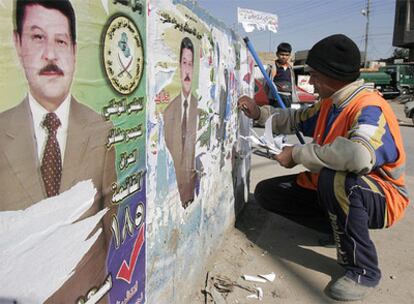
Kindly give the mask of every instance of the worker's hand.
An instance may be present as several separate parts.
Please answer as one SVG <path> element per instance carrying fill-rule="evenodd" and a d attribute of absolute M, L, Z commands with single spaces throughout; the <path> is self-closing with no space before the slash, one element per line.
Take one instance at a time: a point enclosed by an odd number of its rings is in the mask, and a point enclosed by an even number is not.
<path fill-rule="evenodd" d="M 255 120 L 259 119 L 260 115 L 260 111 L 259 107 L 252 98 L 244 95 L 238 99 L 238 108 L 243 111 L 243 112 L 246 116 Z"/>
<path fill-rule="evenodd" d="M 281 165 L 286 168 L 292 168 L 297 165 L 296 164 L 293 159 L 292 154 L 293 150 L 293 146 L 287 146 L 283 148 L 281 153 L 277 155 L 275 155 L 272 157 L 280 163 L 280 165 Z"/>

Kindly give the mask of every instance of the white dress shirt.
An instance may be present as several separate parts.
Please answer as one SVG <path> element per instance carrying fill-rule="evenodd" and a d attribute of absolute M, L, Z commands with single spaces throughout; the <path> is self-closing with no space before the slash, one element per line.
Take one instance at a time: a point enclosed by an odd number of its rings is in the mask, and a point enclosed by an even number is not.
<path fill-rule="evenodd" d="M 48 136 L 48 131 L 42 124 L 45 117 L 49 112 L 35 100 L 29 91 L 28 95 L 30 108 L 32 114 L 33 122 L 33 126 L 37 148 L 37 155 L 40 163 L 42 160 L 44 151 Z M 70 106 L 70 93 L 58 108 L 54 112 L 58 117 L 62 125 L 57 129 L 57 138 L 59 145 L 62 161 L 63 165 L 64 155 L 66 144 Z"/>

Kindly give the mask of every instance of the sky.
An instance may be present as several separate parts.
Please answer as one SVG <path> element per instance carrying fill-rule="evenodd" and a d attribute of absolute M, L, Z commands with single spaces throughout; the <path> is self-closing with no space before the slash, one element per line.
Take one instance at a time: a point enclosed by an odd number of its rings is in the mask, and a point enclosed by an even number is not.
<path fill-rule="evenodd" d="M 321 39 L 332 34 L 342 33 L 348 36 L 357 44 L 362 52 L 365 48 L 365 34 L 367 18 L 361 12 L 367 5 L 367 0 L 197 0 L 199 6 L 205 9 L 214 17 L 234 29 L 243 37 L 248 36 L 256 51 L 274 51 L 280 42 L 289 42 L 292 46 L 293 52 L 310 49 L 313 45 Z M 367 60 L 376 60 L 390 57 L 395 49 L 392 44 L 396 0 L 371 0 L 370 9 Z M 266 31 L 254 31 L 247 34 L 237 22 L 237 7 L 252 9 L 278 15 L 279 26 L 277 33 Z"/>

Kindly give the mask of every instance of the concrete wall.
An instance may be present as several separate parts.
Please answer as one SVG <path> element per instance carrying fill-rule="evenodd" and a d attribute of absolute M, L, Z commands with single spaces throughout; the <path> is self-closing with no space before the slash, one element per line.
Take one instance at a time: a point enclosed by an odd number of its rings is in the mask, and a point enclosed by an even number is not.
<path fill-rule="evenodd" d="M 204 279 L 203 267 L 206 260 L 220 243 L 224 232 L 234 224 L 235 214 L 241 206 L 234 203 L 237 196 L 239 203 L 243 202 L 247 193 L 246 183 L 249 164 L 245 157 L 248 148 L 238 140 L 239 134 L 248 132 L 249 122 L 242 117 L 237 109 L 237 98 L 241 93 L 252 94 L 252 63 L 242 42 L 230 31 L 206 14 L 191 1 L 180 1 L 160 0 L 152 4 L 147 23 L 148 29 L 148 100 L 148 152 L 147 265 L 147 295 L 148 303 L 191 303 L 191 295 Z M 167 145 L 171 123 L 168 112 L 176 96 L 181 96 L 180 61 L 180 45 L 185 37 L 190 39 L 194 47 L 194 57 L 191 93 L 197 101 L 198 116 L 197 125 L 191 132 L 195 136 L 194 169 L 197 181 L 191 187 L 195 199 L 187 204 L 179 192 L 180 179 L 176 173 L 179 168 L 182 155 L 174 155 L 174 148 Z M 180 145 L 179 135 L 174 144 Z"/>

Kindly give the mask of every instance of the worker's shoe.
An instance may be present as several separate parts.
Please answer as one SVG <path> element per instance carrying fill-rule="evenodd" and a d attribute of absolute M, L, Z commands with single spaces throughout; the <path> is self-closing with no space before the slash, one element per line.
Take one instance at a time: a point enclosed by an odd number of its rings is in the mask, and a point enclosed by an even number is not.
<path fill-rule="evenodd" d="M 370 292 L 374 290 L 374 287 L 365 286 L 356 282 L 347 276 L 343 276 L 330 286 L 329 291 L 329 295 L 333 298 L 337 300 L 344 301 L 353 301 L 360 300 L 366 297 Z"/>

